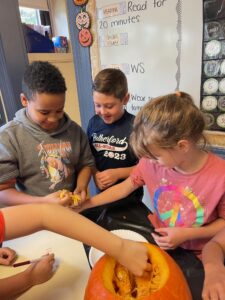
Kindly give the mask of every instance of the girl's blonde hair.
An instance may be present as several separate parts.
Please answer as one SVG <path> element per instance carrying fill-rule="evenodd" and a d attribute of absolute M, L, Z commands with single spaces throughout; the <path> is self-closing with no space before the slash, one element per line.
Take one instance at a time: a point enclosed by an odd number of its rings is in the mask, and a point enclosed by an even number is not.
<path fill-rule="evenodd" d="M 196 143 L 203 139 L 205 145 L 206 141 L 203 133 L 205 126 L 204 116 L 194 103 L 191 96 L 189 94 L 182 92 L 178 92 L 158 97 L 145 104 L 135 118 L 133 128 L 133 132 L 131 136 L 131 144 L 136 154 L 139 158 L 144 156 L 147 157 L 152 156 L 147 147 L 152 144 L 156 145 L 162 148 L 173 148 L 182 139 L 186 139 L 191 140 Z"/>

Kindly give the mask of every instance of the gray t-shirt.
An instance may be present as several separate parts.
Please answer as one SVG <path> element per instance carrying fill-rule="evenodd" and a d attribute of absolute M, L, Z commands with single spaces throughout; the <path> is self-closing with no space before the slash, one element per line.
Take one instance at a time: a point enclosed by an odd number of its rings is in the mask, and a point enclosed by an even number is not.
<path fill-rule="evenodd" d="M 57 131 L 50 133 L 43 130 L 36 124 L 30 120 L 27 116 L 25 107 L 17 112 L 15 118 L 0 128 L 0 184 L 12 179 L 17 179 L 17 188 L 30 195 L 43 196 L 61 189 L 66 189 L 73 191 L 76 186 L 77 175 L 84 166 L 94 166 L 94 159 L 90 150 L 88 140 L 86 135 L 79 125 L 72 121 L 66 113 L 60 127 Z"/>

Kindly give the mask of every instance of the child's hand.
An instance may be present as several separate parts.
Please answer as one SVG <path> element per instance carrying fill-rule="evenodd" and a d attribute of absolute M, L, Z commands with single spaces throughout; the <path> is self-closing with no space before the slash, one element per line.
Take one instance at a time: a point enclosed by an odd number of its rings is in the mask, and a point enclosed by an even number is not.
<path fill-rule="evenodd" d="M 130 272 L 137 276 L 141 276 L 143 275 L 145 271 L 150 271 L 151 269 L 151 265 L 147 263 L 148 259 L 148 252 L 147 247 L 143 244 L 145 243 L 136 242 L 128 240 L 123 239 L 122 242 L 122 248 L 117 258 L 118 262 L 128 269 Z"/>
<path fill-rule="evenodd" d="M 105 189 L 111 186 L 118 181 L 118 173 L 116 169 L 108 169 L 101 172 L 97 172 L 95 175 L 95 177 L 98 184 L 99 182 L 99 189 L 101 185 L 103 188 L 101 189 Z"/>
<path fill-rule="evenodd" d="M 79 205 L 86 201 L 87 199 L 87 192 L 86 188 L 80 187 L 77 186 L 73 193 L 75 195 L 81 196 L 80 197 L 80 201 Z"/>
<path fill-rule="evenodd" d="M 205 278 L 202 295 L 203 299 L 204 300 L 224 300 L 225 298 L 225 268 L 223 265 L 219 266 L 215 266 L 211 264 L 212 265 L 209 265 L 205 266 Z"/>
<path fill-rule="evenodd" d="M 184 242 L 186 240 L 184 232 L 184 228 L 172 227 L 168 227 L 166 228 L 159 228 L 155 229 L 155 232 L 157 233 L 152 233 L 152 236 L 159 247 L 164 250 L 174 249 Z"/>
<path fill-rule="evenodd" d="M 49 194 L 44 197 L 45 202 L 50 203 L 54 203 L 59 204 L 64 206 L 68 206 L 71 205 L 71 198 L 69 194 L 67 193 L 66 193 L 62 196 L 61 194 L 62 190 L 59 190 L 59 191 Z"/>
<path fill-rule="evenodd" d="M 3 265 L 7 265 L 7 266 L 11 264 L 14 260 L 16 257 L 16 252 L 10 248 L 6 247 L 2 248 L 0 248 L 0 264 Z"/>
<path fill-rule="evenodd" d="M 44 256 L 37 262 L 31 264 L 26 270 L 25 273 L 26 271 L 29 275 L 32 285 L 35 285 L 43 283 L 47 281 L 54 275 L 53 266 L 55 260 L 54 259 L 54 254 L 49 254 Z"/>
<path fill-rule="evenodd" d="M 78 213 L 79 213 L 89 208 L 90 208 L 89 205 L 89 203 L 88 203 L 90 199 L 85 199 L 87 200 L 83 202 L 79 202 L 79 205 L 75 206 L 71 206 L 72 210 Z"/>
<path fill-rule="evenodd" d="M 94 175 L 94 179 L 95 183 L 99 190 L 103 191 L 104 190 L 108 187 L 107 186 L 103 184 L 99 178 L 95 176 L 99 173 L 97 173 Z"/>

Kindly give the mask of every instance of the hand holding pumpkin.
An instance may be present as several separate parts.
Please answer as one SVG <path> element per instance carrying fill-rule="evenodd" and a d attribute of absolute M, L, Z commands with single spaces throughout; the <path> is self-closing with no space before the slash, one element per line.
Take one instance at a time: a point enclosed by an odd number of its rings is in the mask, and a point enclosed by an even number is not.
<path fill-rule="evenodd" d="M 77 186 L 75 190 L 73 191 L 73 195 L 75 195 L 79 197 L 79 201 L 78 203 L 79 207 L 82 203 L 86 202 L 87 198 L 87 188 L 82 186 Z"/>
<path fill-rule="evenodd" d="M 67 204 L 70 206 L 74 207 L 78 206 L 81 200 L 80 196 L 77 194 L 73 194 L 73 193 L 69 191 L 64 189 L 65 190 L 61 190 L 59 196 L 62 201 L 66 199 L 67 200 Z"/>
<path fill-rule="evenodd" d="M 84 300 L 103 300 L 107 299 L 114 300 L 155 300 L 159 299 L 174 300 L 192 300 L 192 298 L 188 285 L 182 272 L 178 266 L 168 254 L 159 248 L 151 244 L 145 244 L 145 246 L 148 251 L 148 258 L 151 265 L 151 269 L 145 277 L 138 277 L 131 274 L 110 256 L 104 255 L 95 265 L 88 280 L 88 284 L 86 288 Z M 133 261 L 129 261 L 130 268 L 133 263 Z"/>
<path fill-rule="evenodd" d="M 137 276 L 141 276 L 144 275 L 145 271 L 149 271 L 151 268 L 150 264 L 148 264 L 148 250 L 144 243 L 136 242 L 124 239 L 122 239 L 122 242 L 120 251 L 118 251 L 118 255 L 116 256 L 115 257 L 118 262 L 125 267 L 132 273 Z"/>
<path fill-rule="evenodd" d="M 164 250 L 174 249 L 187 240 L 185 233 L 186 228 L 171 227 L 167 227 L 165 228 L 158 228 L 154 230 L 160 235 L 158 235 L 154 233 L 152 233 L 152 235 L 155 241 L 160 248 Z"/>
<path fill-rule="evenodd" d="M 61 194 L 63 193 L 61 192 L 65 190 L 61 190 L 54 192 L 43 197 L 43 202 L 61 204 L 59 205 L 66 206 L 67 206 L 71 204 L 71 198 L 69 194 L 65 193 Z"/>

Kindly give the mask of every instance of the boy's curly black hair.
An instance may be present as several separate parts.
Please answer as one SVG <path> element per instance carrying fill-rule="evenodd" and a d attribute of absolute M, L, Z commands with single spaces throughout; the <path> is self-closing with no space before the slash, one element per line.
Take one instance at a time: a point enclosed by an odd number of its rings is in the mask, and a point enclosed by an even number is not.
<path fill-rule="evenodd" d="M 67 88 L 66 87 L 65 80 L 60 71 L 54 66 L 46 61 L 36 61 L 27 66 L 24 74 L 22 84 L 22 90 L 28 100 L 31 100 L 33 95 L 36 93 L 41 93 L 58 94 L 65 93 Z"/>

